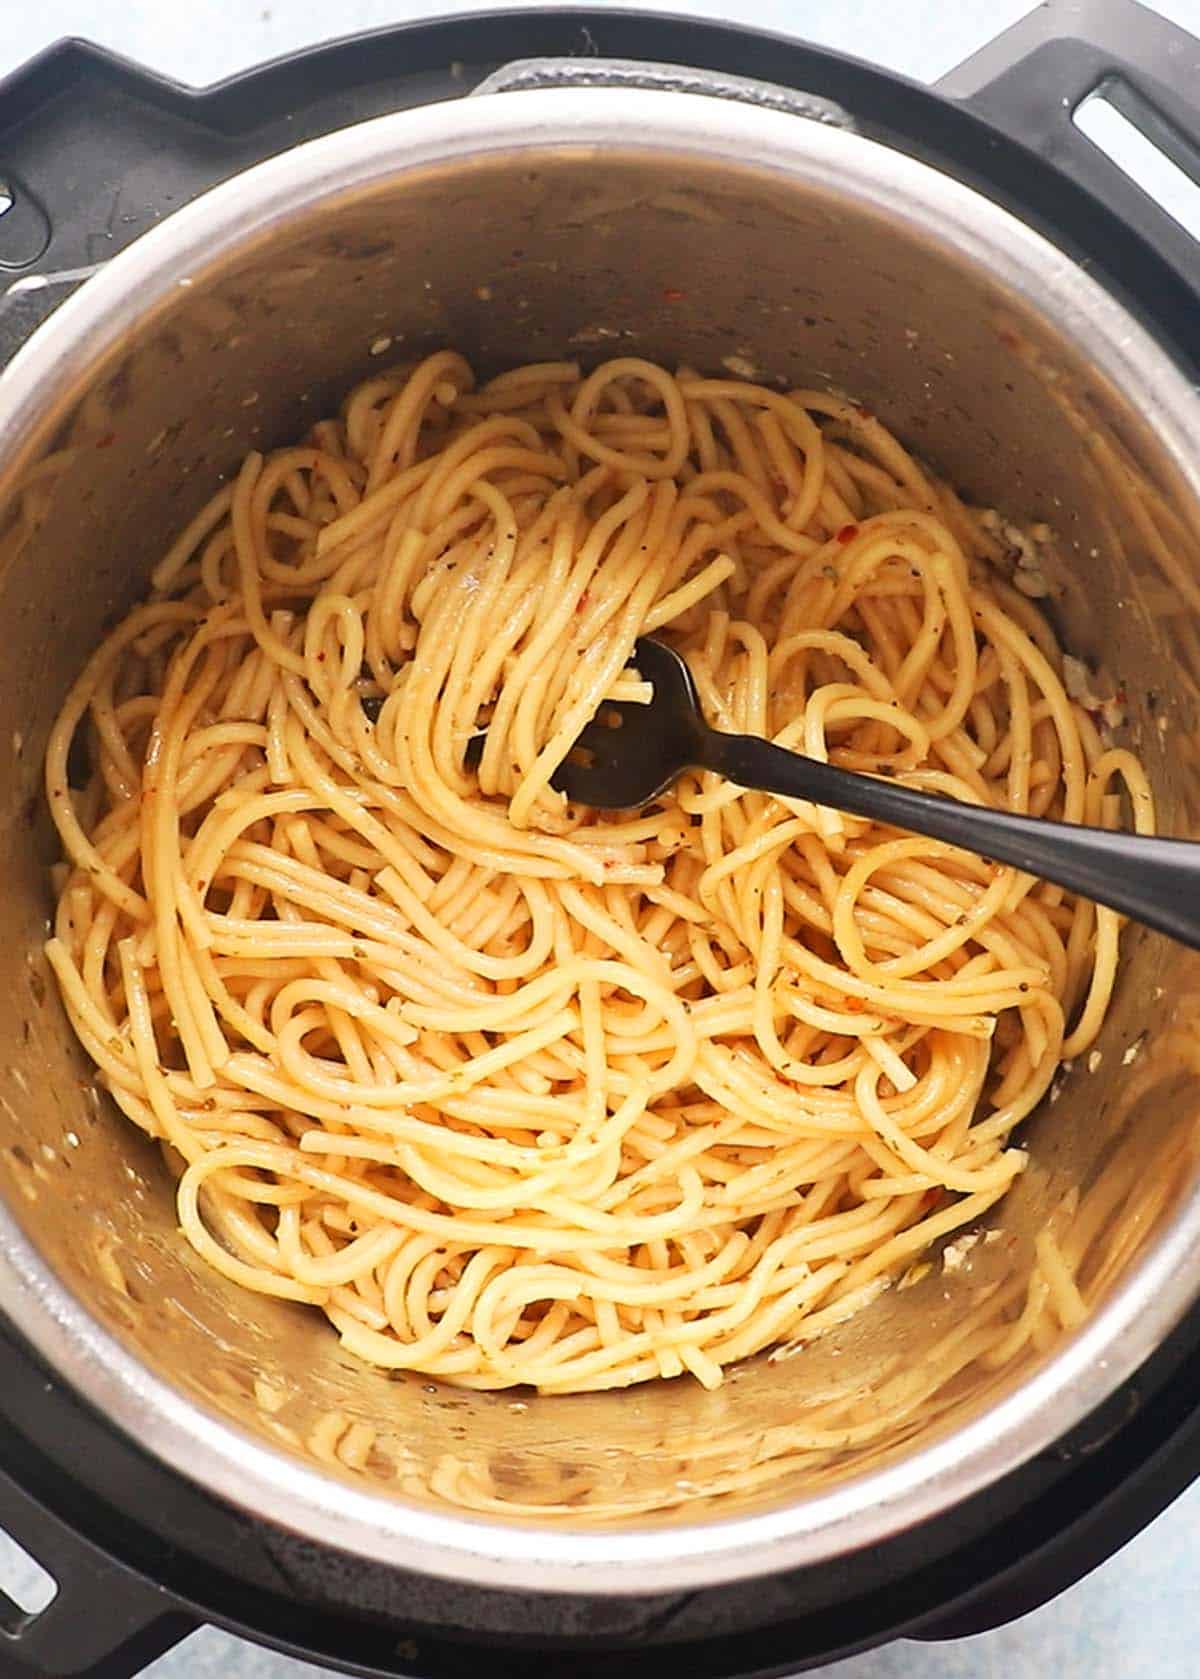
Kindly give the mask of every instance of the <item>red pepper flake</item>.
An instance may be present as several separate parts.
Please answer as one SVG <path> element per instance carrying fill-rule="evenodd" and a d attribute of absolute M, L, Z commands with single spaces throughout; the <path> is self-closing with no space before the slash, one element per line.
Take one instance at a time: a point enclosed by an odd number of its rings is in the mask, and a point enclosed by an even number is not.
<path fill-rule="evenodd" d="M 318 662 L 325 662 L 327 657 L 326 652 L 322 651 L 317 653 L 316 657 Z"/>
<path fill-rule="evenodd" d="M 1002 346 L 1012 351 L 1016 351 L 1019 347 L 1019 341 L 1017 335 L 1009 329 L 1002 328 L 997 330 L 997 337 Z"/>
<path fill-rule="evenodd" d="M 874 421 L 875 415 L 873 411 L 865 407 L 860 406 L 857 411 L 860 418 L 865 421 Z"/>
<path fill-rule="evenodd" d="M 590 601 L 590 595 L 586 591 L 580 598 L 575 609 L 576 613 L 582 612 L 588 605 Z"/>
<path fill-rule="evenodd" d="M 859 533 L 859 526 L 856 524 L 848 524 L 839 529 L 836 535 L 836 540 L 841 544 L 845 545 L 852 541 Z"/>
<path fill-rule="evenodd" d="M 98 440 L 96 444 L 96 449 L 106 449 L 112 446 L 115 441 L 115 433 L 110 431 Z"/>
<path fill-rule="evenodd" d="M 845 997 L 843 1006 L 846 1012 L 856 1014 L 864 1011 L 866 1004 L 864 999 L 852 996 Z"/>
<path fill-rule="evenodd" d="M 669 303 L 677 303 L 683 301 L 686 296 L 685 291 L 678 288 L 670 287 L 663 290 L 663 299 Z"/>

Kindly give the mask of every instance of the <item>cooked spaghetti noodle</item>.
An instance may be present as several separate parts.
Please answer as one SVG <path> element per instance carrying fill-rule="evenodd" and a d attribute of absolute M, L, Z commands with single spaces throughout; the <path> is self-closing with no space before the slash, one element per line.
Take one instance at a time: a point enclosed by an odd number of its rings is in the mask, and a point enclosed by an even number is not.
<path fill-rule="evenodd" d="M 1119 918 L 1014 870 L 808 804 L 747 792 L 697 771 L 647 810 L 604 814 L 566 804 L 552 777 L 603 699 L 650 697 L 629 660 L 638 635 L 657 632 L 686 653 L 710 722 L 972 803 L 1115 826 L 1126 798 L 1139 832 L 1154 826 L 1144 772 L 1066 692 L 1063 657 L 1021 574 L 1006 582 L 1004 525 L 964 505 L 851 400 L 615 360 L 584 377 L 573 363 L 526 365 L 477 388 L 465 360 L 446 351 L 364 383 L 298 446 L 248 458 L 160 561 L 149 597 L 104 641 L 69 695 L 47 749 L 47 790 L 66 853 L 49 956 L 75 1029 L 117 1104 L 176 1165 L 182 1232 L 212 1267 L 249 1289 L 318 1306 L 361 1359 L 470 1386 L 582 1391 L 689 1373 L 711 1387 L 733 1360 L 812 1337 L 858 1308 L 936 1239 L 980 1218 L 1024 1166 L 1010 1134 L 1101 1026 L 1117 970 Z M 90 766 L 71 786 L 77 736 Z"/>

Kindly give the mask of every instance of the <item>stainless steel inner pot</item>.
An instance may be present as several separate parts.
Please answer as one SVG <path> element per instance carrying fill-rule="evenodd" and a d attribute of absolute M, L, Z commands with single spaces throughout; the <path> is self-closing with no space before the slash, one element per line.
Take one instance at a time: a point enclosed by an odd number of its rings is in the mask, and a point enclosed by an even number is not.
<path fill-rule="evenodd" d="M 1195 1181 L 1200 1055 L 1192 1022 L 1200 960 L 1154 937 L 1127 933 L 1119 991 L 1098 1053 L 1024 1129 L 1032 1165 L 993 1218 L 1002 1235 L 878 1302 L 796 1358 L 753 1360 L 711 1395 L 687 1379 L 585 1398 L 473 1394 L 353 1365 L 316 1313 L 240 1292 L 198 1264 L 177 1230 L 169 1178 L 158 1156 L 93 1088 L 42 957 L 54 843 L 42 805 L 40 765 L 50 718 L 105 625 L 134 601 L 165 544 L 249 449 L 291 439 L 372 368 L 449 343 L 489 371 L 532 358 L 634 354 L 852 391 L 972 498 L 1054 528 L 1060 559 L 1051 607 L 1073 651 L 1106 665 L 1128 689 L 1128 735 L 1148 758 L 1167 829 L 1188 833 L 1197 822 L 1200 654 L 1200 398 L 1164 351 L 1100 284 L 1006 212 L 919 162 L 844 130 L 764 109 L 680 93 L 578 88 L 493 95 L 382 119 L 300 148 L 213 191 L 119 256 L 59 310 L 0 379 L 0 763 L 0 988 L 0 1306 L 64 1378 L 149 1450 L 225 1499 L 319 1541 L 407 1569 L 492 1586 L 630 1594 L 705 1585 L 832 1558 L 948 1507 L 1036 1453 L 1102 1400 L 1157 1344 L 1200 1289 L 1200 1196 Z M 864 1454 L 838 1434 L 887 1410 L 979 1302 L 1019 1312 L 1037 1232 L 1048 1223 L 1087 1234 L 1079 1276 L 1090 1318 L 999 1370 L 982 1367 L 964 1341 L 955 1375 Z M 331 1413 L 375 1431 L 364 1464 L 347 1467 Z"/>

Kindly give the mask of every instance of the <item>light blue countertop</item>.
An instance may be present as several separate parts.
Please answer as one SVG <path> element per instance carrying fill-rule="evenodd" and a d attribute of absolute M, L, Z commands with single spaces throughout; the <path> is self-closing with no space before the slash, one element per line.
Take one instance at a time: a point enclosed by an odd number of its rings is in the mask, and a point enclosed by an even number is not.
<path fill-rule="evenodd" d="M 828 1679 L 1070 1679 L 1197 1679 L 1200 1671 L 1200 1491 L 1198 1484 L 1124 1550 L 1056 1601 L 1013 1624 L 976 1638 L 935 1645 L 900 1644 L 822 1669 Z M 0 0 L 0 77 L 61 36 L 82 36 L 182 82 L 201 86 L 266 59 L 328 38 L 423 16 L 500 9 L 519 0 L 425 0 L 261 0 L 187 0 L 39 0 L 32 6 Z M 915 79 L 934 80 L 1029 10 L 1028 0 L 840 0 L 823 5 L 797 0 L 658 0 L 654 8 L 773 29 L 876 61 Z M 146 1670 L 147 1679 L 302 1679 L 327 1672 L 204 1629 Z M 1200 0 L 1157 0 L 1155 9 L 1200 34 Z M 5 1583 L 3 1550 L 0 1546 L 0 1585 Z"/>

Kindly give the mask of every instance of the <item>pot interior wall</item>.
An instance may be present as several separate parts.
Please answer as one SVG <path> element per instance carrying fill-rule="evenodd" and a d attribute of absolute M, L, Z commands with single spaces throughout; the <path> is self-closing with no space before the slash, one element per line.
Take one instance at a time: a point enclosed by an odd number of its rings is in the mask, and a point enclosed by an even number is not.
<path fill-rule="evenodd" d="M 177 1231 L 169 1177 L 155 1151 L 98 1095 L 68 1030 L 42 955 L 55 846 L 41 798 L 40 765 L 50 719 L 104 626 L 138 597 L 154 559 L 247 449 L 293 439 L 364 374 L 442 344 L 462 348 L 485 373 L 522 360 L 640 354 L 712 371 L 746 366 L 783 385 L 839 386 L 860 398 L 972 499 L 1051 526 L 1059 539 L 1050 608 L 1074 652 L 1107 665 L 1129 691 L 1129 737 L 1147 757 L 1167 828 L 1189 832 L 1200 807 L 1196 763 L 1200 627 L 1195 518 L 1139 411 L 1144 392 L 1114 393 L 1025 306 L 959 257 L 814 187 L 676 156 L 533 151 L 398 179 L 244 245 L 156 302 L 143 328 L 65 391 L 21 459 L 1 463 L 0 610 L 9 635 L 0 675 L 0 868 L 4 882 L 0 926 L 0 1193 L 69 1293 L 159 1374 L 246 1429 L 398 1500 L 445 1501 L 519 1521 L 566 1506 L 579 1522 L 687 1520 L 713 1494 L 730 1514 L 853 1474 L 976 1411 L 1053 1349 L 1043 1344 L 998 1370 L 978 1365 L 964 1341 L 954 1381 L 913 1409 L 931 1348 L 958 1335 L 968 1302 L 1019 1313 L 1038 1229 L 1087 1223 L 1079 1283 L 1090 1304 L 1117 1283 L 1189 1185 L 1200 1067 L 1188 1021 L 1200 963 L 1156 938 L 1127 933 L 1119 990 L 1093 1072 L 1081 1065 L 1025 1131 L 1032 1167 L 992 1218 L 1004 1235 L 876 1304 L 797 1358 L 752 1361 L 712 1395 L 688 1380 L 579 1399 L 474 1394 L 354 1365 L 318 1314 L 238 1291 L 198 1263 Z M 877 1418 L 885 1425 L 866 1450 L 847 1449 L 845 1431 Z"/>

